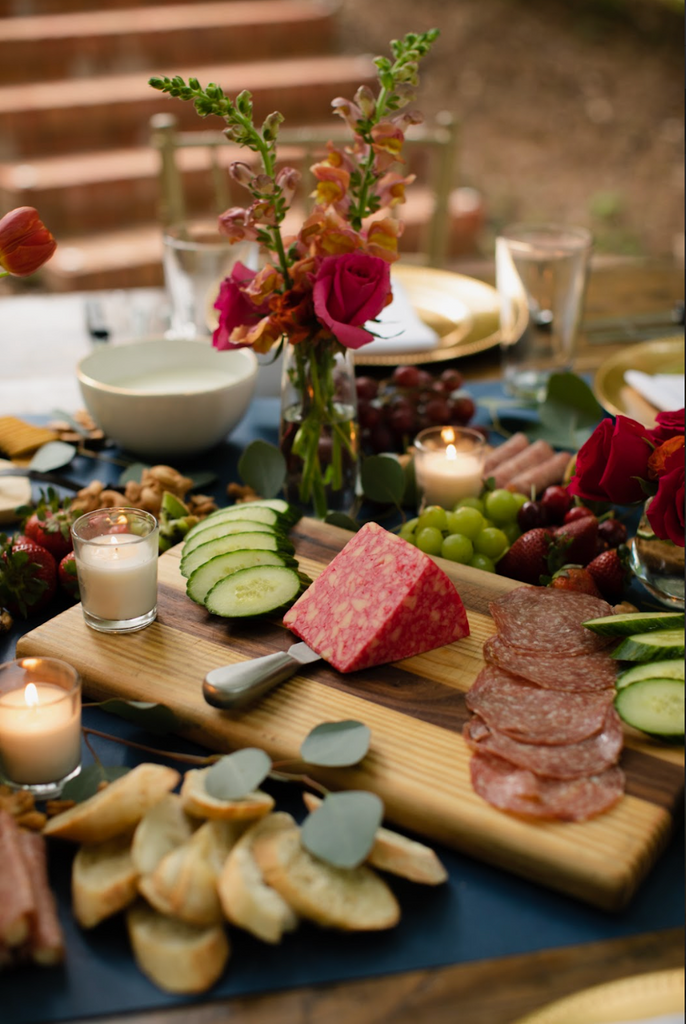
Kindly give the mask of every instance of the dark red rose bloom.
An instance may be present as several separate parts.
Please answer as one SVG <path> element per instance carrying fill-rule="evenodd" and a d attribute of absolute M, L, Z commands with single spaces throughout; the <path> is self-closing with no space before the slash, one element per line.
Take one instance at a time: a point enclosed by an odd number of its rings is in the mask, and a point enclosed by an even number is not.
<path fill-rule="evenodd" d="M 658 446 L 675 436 L 685 434 L 685 414 L 683 408 L 677 411 L 661 412 L 656 417 L 656 427 L 649 431 L 649 435 L 654 444 Z"/>
<path fill-rule="evenodd" d="M 376 317 L 384 307 L 391 291 L 389 264 L 380 258 L 361 252 L 352 252 L 341 255 L 325 257 L 316 273 L 313 290 L 314 305 L 316 316 L 334 335 L 339 342 L 348 348 L 357 349 L 373 340 L 373 336 L 369 331 L 362 329 L 362 325 Z"/>
<path fill-rule="evenodd" d="M 648 461 L 653 450 L 647 429 L 635 420 L 619 415 L 614 423 L 609 419 L 603 420 L 577 454 L 575 474 L 569 485 L 569 492 L 585 500 L 609 502 L 620 505 L 633 504 L 641 501 L 646 497 L 638 478 L 648 479 Z"/>
<path fill-rule="evenodd" d="M 679 547 L 684 547 L 685 513 L 685 495 L 684 482 L 685 474 L 682 450 L 682 457 L 678 465 L 659 479 L 658 493 L 651 499 L 647 509 L 647 516 L 653 530 L 658 538 L 670 540 Z"/>

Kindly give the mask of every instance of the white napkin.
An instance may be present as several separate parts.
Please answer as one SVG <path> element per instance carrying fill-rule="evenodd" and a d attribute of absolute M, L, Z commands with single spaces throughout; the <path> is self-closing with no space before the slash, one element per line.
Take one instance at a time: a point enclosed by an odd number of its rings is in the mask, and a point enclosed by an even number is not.
<path fill-rule="evenodd" d="M 391 355 L 406 353 L 410 351 L 422 352 L 434 348 L 439 340 L 439 335 L 421 320 L 412 306 L 405 290 L 397 280 L 392 279 L 393 301 L 379 313 L 379 322 L 369 321 L 364 327 L 378 337 L 362 348 L 365 354 Z"/>
<path fill-rule="evenodd" d="M 684 407 L 685 382 L 684 374 L 658 374 L 652 375 L 636 370 L 627 370 L 624 374 L 625 382 L 634 389 L 653 406 L 661 411 L 674 411 Z"/>

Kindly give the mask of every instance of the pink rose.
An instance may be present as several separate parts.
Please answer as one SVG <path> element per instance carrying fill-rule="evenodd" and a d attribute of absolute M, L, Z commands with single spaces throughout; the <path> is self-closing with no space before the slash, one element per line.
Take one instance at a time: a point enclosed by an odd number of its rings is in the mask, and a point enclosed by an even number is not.
<path fill-rule="evenodd" d="M 651 500 L 647 509 L 647 517 L 656 536 L 664 540 L 670 540 L 679 547 L 684 547 L 684 524 L 685 506 L 684 463 L 681 459 L 679 464 L 670 472 L 660 478 L 657 494 Z"/>
<path fill-rule="evenodd" d="M 632 419 L 619 415 L 614 424 L 609 418 L 602 421 L 577 455 L 575 475 L 570 482 L 569 492 L 585 500 L 609 502 L 621 505 L 632 504 L 645 500 L 645 494 L 637 478 L 648 479 L 648 460 L 652 451 L 647 429 Z"/>
<path fill-rule="evenodd" d="M 654 444 L 658 446 L 675 436 L 682 435 L 685 433 L 685 427 L 684 408 L 677 411 L 661 412 L 656 417 L 657 426 L 648 432 Z"/>
<path fill-rule="evenodd" d="M 324 257 L 314 279 L 313 297 L 316 316 L 335 336 L 340 343 L 351 349 L 357 349 L 373 340 L 373 335 L 360 326 L 375 318 L 384 307 L 391 289 L 389 265 L 386 261 L 363 252 L 352 252 L 343 255 Z"/>
<path fill-rule="evenodd" d="M 265 303 L 257 307 L 244 293 L 242 288 L 250 284 L 256 273 L 238 262 L 232 268 L 230 276 L 223 280 L 214 308 L 219 311 L 219 323 L 213 334 L 213 346 L 220 350 L 234 349 L 240 347 L 230 341 L 232 331 L 237 327 L 256 324 L 269 311 Z"/>

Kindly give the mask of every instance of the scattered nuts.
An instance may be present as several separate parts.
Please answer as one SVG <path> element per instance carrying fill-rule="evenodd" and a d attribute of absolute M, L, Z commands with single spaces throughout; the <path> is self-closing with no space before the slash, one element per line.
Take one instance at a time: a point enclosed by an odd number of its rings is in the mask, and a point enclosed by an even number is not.
<path fill-rule="evenodd" d="M 234 498 L 236 504 L 245 503 L 258 500 L 262 497 L 254 491 L 251 487 L 238 484 L 233 482 L 228 484 L 227 489 L 227 494 L 230 498 Z"/>
<path fill-rule="evenodd" d="M 45 810 L 47 817 L 53 817 L 75 806 L 76 801 L 67 799 L 54 799 L 46 801 Z"/>
<path fill-rule="evenodd" d="M 20 815 L 15 816 L 16 824 L 20 826 L 35 831 L 41 831 L 47 822 L 47 815 L 36 810 L 32 810 Z"/>
<path fill-rule="evenodd" d="M 10 613 L 5 608 L 0 608 L 0 634 L 11 630 L 13 625 L 13 619 Z"/>

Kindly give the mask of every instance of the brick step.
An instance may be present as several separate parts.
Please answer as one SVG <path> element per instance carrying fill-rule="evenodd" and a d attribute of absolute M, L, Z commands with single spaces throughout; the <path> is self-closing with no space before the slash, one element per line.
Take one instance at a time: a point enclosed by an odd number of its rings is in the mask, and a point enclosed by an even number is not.
<path fill-rule="evenodd" d="M 202 64 L 278 59 L 284 53 L 284 38 L 288 38 L 288 56 L 321 55 L 332 50 L 335 41 L 336 7 L 327 0 L 264 0 L 257 4 L 250 0 L 211 2 L 135 8 L 123 13 L 117 9 L 12 18 L 0 24 L 0 62 L 4 84 L 41 81 L 133 72 L 136 68 L 187 63 L 189 52 L 202 55 Z"/>
<path fill-rule="evenodd" d="M 176 115 L 181 128 L 197 129 L 198 117 L 193 106 L 155 91 L 146 83 L 149 76 L 161 74 L 197 77 L 203 84 L 216 81 L 232 97 L 245 88 L 253 92 L 256 122 L 279 109 L 290 124 L 304 124 L 326 119 L 330 114 L 330 102 L 337 95 L 352 96 L 361 83 L 373 84 L 376 78 L 371 58 L 367 56 L 333 56 L 329 55 L 291 60 L 198 66 L 186 69 L 173 66 L 151 67 L 148 71 L 80 80 L 13 85 L 0 88 L 0 160 L 10 161 L 47 153 L 53 154 L 141 145 L 147 142 L 149 118 L 155 113 L 166 112 Z M 222 120 L 212 117 L 205 121 L 207 127 L 221 128 Z"/>

